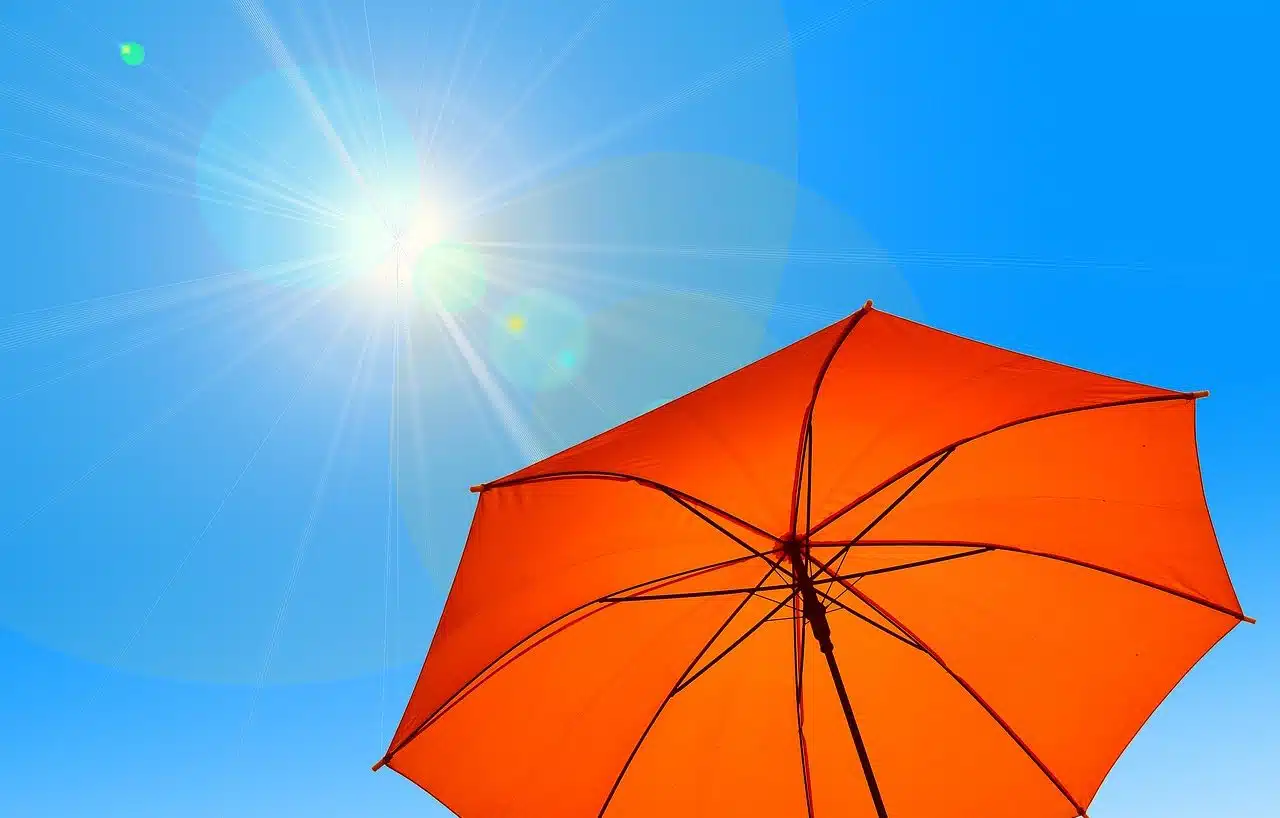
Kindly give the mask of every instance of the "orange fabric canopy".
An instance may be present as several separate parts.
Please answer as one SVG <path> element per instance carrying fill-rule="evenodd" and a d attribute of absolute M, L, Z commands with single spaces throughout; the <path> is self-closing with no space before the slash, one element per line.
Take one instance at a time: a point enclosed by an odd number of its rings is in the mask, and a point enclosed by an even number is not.
<path fill-rule="evenodd" d="M 1220 554 L 1202 491 L 1195 436 L 1195 393 L 1172 392 L 1074 369 L 963 339 L 870 308 L 624 425 L 483 487 L 460 567 L 411 700 L 383 761 L 464 818 L 723 816 L 1069 818 L 1083 813 L 1122 750 L 1181 677 L 1244 617 Z"/>

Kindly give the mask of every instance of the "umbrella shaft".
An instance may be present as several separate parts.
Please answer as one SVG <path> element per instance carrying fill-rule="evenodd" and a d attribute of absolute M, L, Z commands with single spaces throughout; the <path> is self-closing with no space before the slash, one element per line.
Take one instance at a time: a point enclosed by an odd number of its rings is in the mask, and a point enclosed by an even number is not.
<path fill-rule="evenodd" d="M 887 818 L 887 813 L 862 736 L 856 722 L 850 702 L 829 640 L 823 651 L 830 671 L 855 745 L 866 782 L 879 818 Z"/>
<path fill-rule="evenodd" d="M 798 543 L 788 544 L 787 548 L 797 589 L 801 596 L 803 607 L 803 614 L 811 629 L 823 653 L 830 655 L 833 650 L 830 627 L 827 618 L 825 608 L 819 599 L 808 570 L 807 562 Z"/>
<path fill-rule="evenodd" d="M 797 546 L 789 552 L 797 589 L 803 601 L 803 614 L 825 658 L 841 704 L 877 814 L 878 818 L 887 818 L 887 813 L 861 733 L 858 727 L 839 667 L 836 661 L 826 610 L 818 596 L 808 572 L 808 565 Z"/>
<path fill-rule="evenodd" d="M 800 580 L 800 590 L 803 601 L 803 613 L 823 653 L 831 654 L 833 650 L 830 627 L 827 618 L 825 609 L 819 600 L 811 582 L 806 576 L 804 580 Z"/>

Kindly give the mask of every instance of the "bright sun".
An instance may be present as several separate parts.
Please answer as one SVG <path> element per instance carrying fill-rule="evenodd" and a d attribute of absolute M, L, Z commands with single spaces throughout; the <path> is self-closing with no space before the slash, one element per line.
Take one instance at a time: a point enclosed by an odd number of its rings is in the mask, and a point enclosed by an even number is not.
<path fill-rule="evenodd" d="M 445 239 L 445 227 L 438 208 L 432 206 L 415 189 L 368 190 L 347 208 L 339 228 L 339 251 L 345 264 L 358 279 L 368 281 L 371 287 L 383 293 L 389 287 L 402 298 L 408 294 L 407 283 L 426 252 Z"/>

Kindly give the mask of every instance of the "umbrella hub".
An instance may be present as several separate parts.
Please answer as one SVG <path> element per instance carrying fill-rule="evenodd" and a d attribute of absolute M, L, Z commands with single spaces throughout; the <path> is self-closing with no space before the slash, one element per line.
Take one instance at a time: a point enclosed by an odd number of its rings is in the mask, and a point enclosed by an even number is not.
<path fill-rule="evenodd" d="M 794 564 L 797 559 L 803 562 L 808 559 L 809 551 L 809 546 L 805 538 L 801 536 L 789 536 L 781 539 L 781 549 Z"/>
<path fill-rule="evenodd" d="M 822 603 L 814 586 L 813 579 L 809 572 L 810 548 L 806 538 L 788 537 L 782 541 L 782 548 L 791 563 L 793 589 L 801 598 L 804 616 L 823 653 L 830 653 L 833 649 L 830 628 L 827 619 L 825 607 Z"/>

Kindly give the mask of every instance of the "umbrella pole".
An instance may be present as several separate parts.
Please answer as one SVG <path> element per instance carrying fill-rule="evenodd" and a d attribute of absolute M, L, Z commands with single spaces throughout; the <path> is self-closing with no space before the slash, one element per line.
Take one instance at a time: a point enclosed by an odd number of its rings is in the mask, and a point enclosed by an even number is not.
<path fill-rule="evenodd" d="M 824 656 L 836 689 L 878 817 L 887 818 L 887 812 L 871 764 L 863 738 L 857 724 L 835 655 L 825 608 L 820 602 L 798 544 L 789 549 L 796 584 L 803 601 L 803 613 Z"/>

